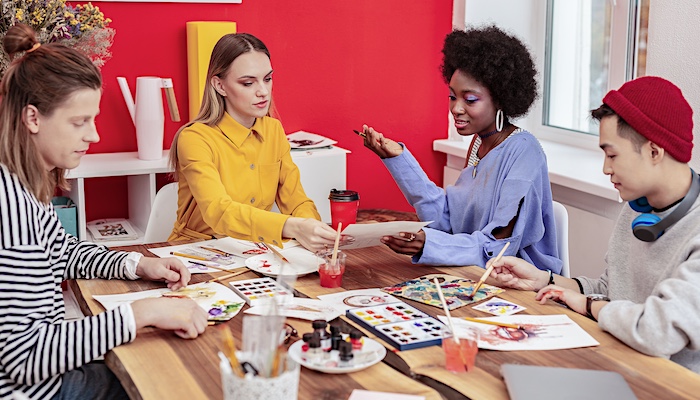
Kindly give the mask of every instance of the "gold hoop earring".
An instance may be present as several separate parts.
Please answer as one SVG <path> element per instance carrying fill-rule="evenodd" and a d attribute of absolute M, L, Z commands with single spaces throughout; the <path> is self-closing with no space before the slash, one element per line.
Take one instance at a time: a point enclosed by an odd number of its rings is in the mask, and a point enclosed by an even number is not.
<path fill-rule="evenodd" d="M 500 133 L 503 129 L 504 121 L 504 114 L 502 110 L 503 109 L 499 109 L 496 114 L 495 119 L 496 130 Z"/>

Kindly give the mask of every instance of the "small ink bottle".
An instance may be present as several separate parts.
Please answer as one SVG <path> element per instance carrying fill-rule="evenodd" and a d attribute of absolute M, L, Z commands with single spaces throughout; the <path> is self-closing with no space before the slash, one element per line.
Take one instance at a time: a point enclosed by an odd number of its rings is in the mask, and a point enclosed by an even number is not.
<path fill-rule="evenodd" d="M 309 347 L 309 342 L 313 336 L 313 333 L 304 333 L 302 336 L 303 344 L 301 348 L 302 353 L 306 353 L 308 351 Z"/>
<path fill-rule="evenodd" d="M 320 344 L 323 351 L 329 352 L 331 349 L 331 338 L 327 330 L 326 331 L 327 323 L 325 320 L 315 320 L 311 323 L 314 330 L 314 333 L 318 332 L 320 340 Z"/>
<path fill-rule="evenodd" d="M 353 352 L 354 351 L 361 351 L 363 346 L 363 342 L 364 342 L 362 334 L 359 330 L 352 330 L 349 335 L 349 343 L 351 344 Z"/>
<path fill-rule="evenodd" d="M 306 360 L 312 364 L 317 364 L 321 363 L 323 355 L 319 338 L 314 335 L 309 341 L 308 344 L 309 347 L 306 353 Z"/>
<path fill-rule="evenodd" d="M 349 367 L 353 365 L 353 358 L 354 356 L 352 350 L 352 345 L 348 342 L 339 342 L 339 360 L 338 367 L 340 368 Z"/>
<path fill-rule="evenodd" d="M 336 325 L 332 325 L 330 326 L 331 338 L 331 350 L 338 350 L 338 346 L 341 341 L 343 341 L 340 326 Z"/>

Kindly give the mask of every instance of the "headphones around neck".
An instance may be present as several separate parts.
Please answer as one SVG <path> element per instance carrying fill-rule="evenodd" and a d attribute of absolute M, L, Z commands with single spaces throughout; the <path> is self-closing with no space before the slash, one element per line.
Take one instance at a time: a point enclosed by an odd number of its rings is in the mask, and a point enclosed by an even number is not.
<path fill-rule="evenodd" d="M 635 211 L 642 213 L 632 221 L 632 228 L 634 236 L 638 239 L 647 242 L 652 242 L 658 239 L 668 227 L 677 222 L 686 214 L 700 193 L 700 178 L 696 172 L 691 169 L 692 177 L 691 186 L 688 192 L 673 211 L 663 219 L 656 215 L 650 213 L 653 209 L 649 204 L 645 196 L 629 202 L 630 207 Z"/>

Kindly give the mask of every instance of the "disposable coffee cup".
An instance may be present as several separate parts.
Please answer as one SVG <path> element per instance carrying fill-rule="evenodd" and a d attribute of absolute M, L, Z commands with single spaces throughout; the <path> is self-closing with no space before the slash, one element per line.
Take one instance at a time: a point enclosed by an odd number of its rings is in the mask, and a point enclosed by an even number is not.
<path fill-rule="evenodd" d="M 332 224 L 333 229 L 337 229 L 339 223 L 342 222 L 343 227 L 356 223 L 357 212 L 359 207 L 359 195 L 356 191 L 346 190 L 340 190 L 332 189 L 329 196 Z"/>

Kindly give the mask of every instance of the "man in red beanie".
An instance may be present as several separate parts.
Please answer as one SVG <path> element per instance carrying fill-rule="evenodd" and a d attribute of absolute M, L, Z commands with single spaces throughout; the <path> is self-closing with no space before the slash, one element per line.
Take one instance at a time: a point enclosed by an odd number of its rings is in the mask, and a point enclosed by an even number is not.
<path fill-rule="evenodd" d="M 603 172 L 610 177 L 621 198 L 630 202 L 622 210 L 612 234 L 606 259 L 608 267 L 598 279 L 580 277 L 572 279 L 549 274 L 518 258 L 504 257 L 495 264 L 491 277 L 508 287 L 538 291 L 536 298 L 543 303 L 551 299 L 565 302 L 569 308 L 598 321 L 599 326 L 633 348 L 648 355 L 668 358 L 696 372 L 700 372 L 700 235 L 700 178 L 688 165 L 693 147 L 692 110 L 677 86 L 659 77 L 642 77 L 626 83 L 618 90 L 611 90 L 603 100 L 603 105 L 591 112 L 592 117 L 600 122 L 599 144 L 605 155 Z"/>

